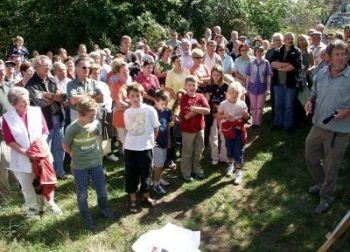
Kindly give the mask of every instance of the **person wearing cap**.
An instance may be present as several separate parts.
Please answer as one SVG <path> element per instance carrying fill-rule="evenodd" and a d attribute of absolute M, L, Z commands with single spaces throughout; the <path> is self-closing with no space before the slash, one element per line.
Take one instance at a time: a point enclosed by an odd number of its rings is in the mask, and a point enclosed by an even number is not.
<path fill-rule="evenodd" d="M 197 82 L 198 84 L 198 92 L 204 92 L 205 87 L 210 79 L 210 72 L 208 68 L 202 63 L 203 55 L 204 54 L 202 50 L 197 48 L 195 48 L 192 52 L 193 64 L 190 70 L 191 75 L 196 76 L 198 80 Z"/>
<path fill-rule="evenodd" d="M 155 99 L 155 94 L 156 90 L 160 88 L 160 86 L 158 78 L 156 75 L 152 74 L 154 67 L 154 60 L 151 56 L 147 55 L 144 55 L 142 61 L 142 69 L 138 76 L 135 77 L 135 79 L 138 83 L 142 85 L 144 89 L 143 96 L 144 103 L 151 105 L 154 105 Z"/>
<path fill-rule="evenodd" d="M 246 70 L 246 88 L 248 92 L 249 96 L 250 103 L 252 115 L 252 129 L 261 127 L 264 104 L 267 92 L 270 88 L 272 72 L 269 61 L 263 58 L 263 54 L 264 50 L 263 46 L 258 45 L 254 47 L 254 53 L 255 59 L 250 62 Z"/>
<path fill-rule="evenodd" d="M 311 37 L 311 44 L 310 48 L 313 53 L 314 57 L 314 61 L 316 66 L 321 62 L 321 57 L 320 57 L 322 49 L 323 49 L 327 46 L 321 41 L 322 39 L 322 33 L 319 31 L 314 30 L 310 35 Z"/>
<path fill-rule="evenodd" d="M 294 112 L 296 93 L 296 88 L 300 80 L 300 73 L 302 66 L 302 57 L 300 49 L 294 46 L 294 42 L 295 37 L 293 33 L 289 32 L 284 35 L 284 44 L 281 48 L 277 49 L 271 59 L 271 66 L 273 69 L 272 83 L 274 88 L 274 114 L 273 129 L 279 129 L 284 128 L 288 134 L 292 134 L 294 131 Z"/>
<path fill-rule="evenodd" d="M 322 68 L 317 75 L 309 98 L 305 105 L 304 109 L 307 114 L 313 114 L 313 125 L 305 141 L 305 160 L 315 184 L 309 188 L 309 194 L 315 195 L 320 200 L 314 211 L 315 213 L 320 214 L 326 212 L 335 198 L 336 183 L 338 172 L 344 157 L 350 133 L 350 68 L 347 64 L 348 56 L 348 49 L 344 41 L 339 40 L 335 40 L 328 45 L 326 49 L 330 62 L 329 66 Z M 330 121 L 324 120 L 332 116 Z"/>

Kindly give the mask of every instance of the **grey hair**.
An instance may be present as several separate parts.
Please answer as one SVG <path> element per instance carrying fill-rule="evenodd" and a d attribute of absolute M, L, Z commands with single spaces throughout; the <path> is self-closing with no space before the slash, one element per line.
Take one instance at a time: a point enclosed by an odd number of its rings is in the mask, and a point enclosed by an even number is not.
<path fill-rule="evenodd" d="M 326 52 L 330 57 L 334 49 L 343 50 L 345 50 L 347 54 L 348 52 L 348 48 L 346 43 L 342 40 L 337 39 L 328 44 L 328 46 L 326 48 Z"/>
<path fill-rule="evenodd" d="M 55 62 L 52 66 L 53 71 L 55 71 L 59 68 L 64 69 L 66 69 L 66 65 L 64 63 L 60 62 Z"/>
<path fill-rule="evenodd" d="M 19 87 L 15 86 L 10 89 L 7 98 L 8 96 L 8 100 L 14 107 L 18 102 L 19 98 L 23 97 L 23 96 L 29 99 L 29 91 L 26 89 L 22 87 Z"/>
<path fill-rule="evenodd" d="M 272 38 L 277 38 L 277 37 L 281 39 L 282 42 L 284 38 L 284 37 L 282 33 L 274 33 L 272 36 Z"/>
<path fill-rule="evenodd" d="M 48 60 L 50 63 L 50 58 L 48 56 L 44 55 L 40 55 L 36 57 L 35 57 L 33 61 L 33 67 L 36 71 L 42 61 L 44 60 Z"/>

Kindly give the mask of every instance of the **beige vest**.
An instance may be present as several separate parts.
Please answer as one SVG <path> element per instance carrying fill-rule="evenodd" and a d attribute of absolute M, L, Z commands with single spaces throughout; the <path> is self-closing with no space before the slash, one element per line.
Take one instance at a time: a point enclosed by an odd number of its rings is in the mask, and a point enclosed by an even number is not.
<path fill-rule="evenodd" d="M 15 140 L 15 142 L 25 149 L 28 149 L 33 141 L 36 139 L 41 138 L 43 125 L 42 124 L 42 113 L 40 107 L 28 107 L 27 113 L 27 117 L 28 131 L 24 123 L 18 114 L 16 110 L 9 111 L 3 115 Z M 11 148 L 10 164 L 9 169 L 17 172 L 32 173 L 32 166 L 28 158 L 24 155 L 19 153 Z"/>

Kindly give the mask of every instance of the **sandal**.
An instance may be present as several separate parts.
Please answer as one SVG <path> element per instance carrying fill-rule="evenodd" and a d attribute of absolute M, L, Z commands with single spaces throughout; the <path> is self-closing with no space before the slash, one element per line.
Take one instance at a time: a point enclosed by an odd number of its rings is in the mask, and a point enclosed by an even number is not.
<path fill-rule="evenodd" d="M 153 199 L 149 197 L 144 197 L 142 201 L 145 206 L 150 207 L 155 207 L 157 204 L 156 200 Z"/>
<path fill-rule="evenodd" d="M 136 202 L 130 202 L 128 206 L 128 212 L 132 214 L 138 213 L 139 211 L 137 207 Z"/>

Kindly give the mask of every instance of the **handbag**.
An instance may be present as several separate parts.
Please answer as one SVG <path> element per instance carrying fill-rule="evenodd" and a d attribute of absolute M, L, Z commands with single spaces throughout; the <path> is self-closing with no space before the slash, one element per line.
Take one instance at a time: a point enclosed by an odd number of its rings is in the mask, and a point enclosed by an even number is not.
<path fill-rule="evenodd" d="M 108 131 L 106 126 L 104 124 L 103 131 L 101 145 L 100 151 L 101 149 L 101 155 L 104 156 L 108 155 L 112 151 L 111 142 L 111 138 L 109 138 L 109 136 Z"/>

